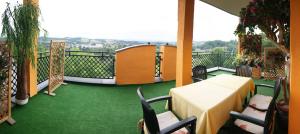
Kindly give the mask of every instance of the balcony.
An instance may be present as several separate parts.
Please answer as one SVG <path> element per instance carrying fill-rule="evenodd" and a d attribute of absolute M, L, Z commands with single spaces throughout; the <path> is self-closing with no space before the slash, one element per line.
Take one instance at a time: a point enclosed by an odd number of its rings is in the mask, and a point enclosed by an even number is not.
<path fill-rule="evenodd" d="M 60 87 L 56 91 L 56 97 L 50 97 L 40 91 L 36 97 L 30 99 L 30 103 L 25 107 L 15 106 L 12 111 L 13 118 L 19 122 L 13 126 L 6 124 L 0 125 L 0 131 L 9 134 L 17 134 L 25 132 L 29 134 L 52 133 L 69 133 L 76 134 L 87 133 L 91 134 L 96 133 L 126 133 L 130 134 L 139 133 L 137 125 L 138 121 L 142 118 L 142 113 L 138 98 L 136 94 L 136 89 L 140 86 L 144 89 L 147 98 L 164 95 L 168 94 L 171 88 L 175 88 L 175 81 L 163 81 L 161 78 L 161 64 L 163 52 L 156 52 L 155 57 L 155 71 L 156 83 L 149 84 L 129 85 L 116 85 L 115 66 L 116 61 L 115 57 L 115 53 L 99 52 L 66 51 L 65 56 L 65 80 L 68 84 Z M 192 56 L 193 66 L 200 65 L 206 65 L 210 74 L 218 75 L 221 74 L 233 74 L 235 70 L 232 63 L 236 54 L 232 53 L 222 53 L 218 54 L 204 53 L 200 53 L 194 52 Z M 37 68 L 38 72 L 38 88 L 42 90 L 46 89 L 48 77 L 49 63 L 49 52 L 39 53 Z M 256 79 L 255 84 L 267 84 L 274 85 L 274 80 Z M 164 111 L 165 102 L 153 105 L 160 112 Z M 278 133 L 284 133 L 287 131 L 277 126 L 275 132 Z M 262 90 L 261 94 L 272 95 L 271 90 Z M 280 98 L 283 97 L 281 93 Z M 220 131 L 221 134 L 225 132 Z M 225 127 L 230 124 L 229 122 Z"/>
<path fill-rule="evenodd" d="M 14 118 L 19 122 L 15 125 L 1 124 L 0 129 L 1 133 L 84 133 L 139 133 L 137 123 L 142 117 L 141 109 L 138 98 L 135 93 L 137 86 L 142 86 L 146 93 L 146 98 L 169 94 L 171 88 L 175 87 L 175 76 L 178 76 L 176 82 L 176 86 L 183 86 L 191 83 L 190 71 L 191 67 L 198 65 L 204 65 L 208 67 L 208 72 L 211 74 L 235 73 L 232 63 L 234 53 L 208 54 L 193 53 L 191 59 L 191 50 L 193 38 L 193 20 L 194 8 L 194 1 L 183 0 L 178 3 L 178 22 L 177 45 L 179 49 L 177 52 L 177 59 L 168 58 L 169 64 L 163 63 L 167 60 L 164 58 L 165 52 L 152 52 L 151 60 L 139 58 L 139 60 L 134 61 L 120 60 L 116 53 L 67 51 L 66 54 L 64 73 L 64 80 L 69 84 L 56 89 L 57 97 L 52 97 L 42 94 L 43 90 L 47 89 L 49 64 L 49 53 L 40 53 L 38 59 L 37 67 L 38 79 L 34 76 L 29 75 L 30 79 L 26 86 L 29 87 L 35 87 L 38 80 L 37 86 L 39 91 L 37 96 L 30 99 L 30 103 L 25 107 L 19 106 L 15 106 L 12 113 Z M 298 78 L 299 62 L 297 58 L 300 51 L 295 45 L 299 40 L 296 36 L 299 30 L 297 23 L 299 14 L 296 10 L 299 4 L 295 0 L 291 0 L 291 28 L 287 28 L 292 35 L 287 38 L 291 51 L 291 99 L 289 107 L 290 122 L 289 133 L 297 133 L 299 129 L 297 125 L 299 114 L 299 91 L 296 82 Z M 248 1 L 238 2 L 237 1 L 225 3 L 214 1 L 208 3 L 214 6 L 232 14 L 237 15 L 240 10 Z M 263 70 L 265 78 L 273 78 L 281 75 L 282 70 Z M 18 71 L 13 64 L 13 69 L 14 73 L 5 73 L 12 76 L 13 90 L 12 95 L 14 98 L 16 89 L 16 74 Z M 118 64 L 127 65 L 145 65 L 140 61 L 147 61 L 148 69 L 124 68 Z M 273 132 L 278 133 L 288 133 L 278 121 Z M 274 81 L 268 80 L 256 79 L 254 83 L 274 84 Z M 10 110 L 10 93 L 6 93 L 7 100 L 2 101 L 8 105 L 2 106 Z M 160 112 L 164 110 L 165 103 L 161 103 L 153 106 Z M 139 74 L 146 73 L 140 77 L 133 78 L 131 74 Z M 266 90 L 262 90 L 261 94 L 268 95 L 273 94 Z M 36 70 L 29 67 L 28 70 L 35 74 Z M 150 52 L 151 51 L 139 51 L 140 55 Z M 234 125 L 229 122 L 224 125 L 224 127 Z M 179 68 L 175 75 L 174 70 L 175 66 Z M 174 67 L 171 73 L 164 72 Z M 9 110 L 3 113 L 10 117 Z M 37 6 L 38 0 L 28 0 L 34 1 Z M 165 68 L 166 65 L 172 64 L 172 66 Z M 220 130 L 218 133 L 227 133 Z M 146 74 L 148 79 L 143 79 Z M 281 93 L 279 98 L 284 98 Z M 11 67 L 11 64 L 4 66 Z M 36 43 L 36 40 L 30 39 Z M 7 82 L 11 80 L 4 79 Z M 25 3 L 29 1 L 24 0 Z M 164 76 L 168 74 L 169 77 Z"/>

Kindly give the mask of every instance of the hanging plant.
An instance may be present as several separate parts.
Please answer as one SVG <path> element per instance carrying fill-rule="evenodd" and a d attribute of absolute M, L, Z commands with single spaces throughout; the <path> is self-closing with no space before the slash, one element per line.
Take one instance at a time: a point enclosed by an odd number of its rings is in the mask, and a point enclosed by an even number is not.
<path fill-rule="evenodd" d="M 1 35 L 5 38 L 7 43 L 11 49 L 13 53 L 14 60 L 17 64 L 17 92 L 16 97 L 17 103 L 20 102 L 19 104 L 26 104 L 28 100 L 27 87 L 27 78 L 28 74 L 27 73 L 28 65 L 30 62 L 32 66 L 35 67 L 34 52 L 36 48 L 35 44 L 37 40 L 39 33 L 40 29 L 39 24 L 39 19 L 40 11 L 39 7 L 30 1 L 28 1 L 24 4 L 18 4 L 11 8 L 8 2 L 6 8 L 2 16 L 2 25 L 3 27 Z"/>
<path fill-rule="evenodd" d="M 240 12 L 240 23 L 239 23 L 235 32 L 236 35 L 254 35 L 256 30 L 259 29 L 266 34 L 266 37 L 276 44 L 278 48 L 282 51 L 287 54 L 289 53 L 289 47 L 290 25 L 289 23 L 290 19 L 290 1 L 288 0 L 251 0 L 247 7 L 246 8 L 242 8 Z"/>

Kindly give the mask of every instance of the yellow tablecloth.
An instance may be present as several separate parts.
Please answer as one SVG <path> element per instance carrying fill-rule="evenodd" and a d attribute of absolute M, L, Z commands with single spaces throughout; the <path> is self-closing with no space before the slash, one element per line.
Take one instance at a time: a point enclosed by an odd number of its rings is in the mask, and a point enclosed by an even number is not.
<path fill-rule="evenodd" d="M 218 129 L 229 119 L 229 112 L 232 110 L 240 110 L 242 106 L 242 100 L 241 98 L 247 96 L 243 94 L 240 94 L 246 92 L 250 89 L 254 88 L 254 83 L 252 79 L 228 75 L 220 75 L 210 79 L 184 86 L 171 89 L 170 94 L 172 97 L 172 107 L 177 116 L 181 118 L 185 118 L 189 117 L 193 115 L 197 117 L 197 123 L 196 130 L 197 134 L 213 134 L 217 133 Z M 227 83 L 223 85 L 214 83 Z M 234 82 L 231 80 L 235 80 Z M 231 82 L 231 84 L 228 83 Z"/>
<path fill-rule="evenodd" d="M 238 99 L 236 103 L 243 103 L 244 99 L 247 95 L 249 93 L 249 89 L 252 92 L 254 92 L 255 85 L 253 79 L 252 79 L 248 77 L 244 77 L 232 75 L 226 74 L 222 74 L 215 77 L 213 77 L 202 82 L 208 82 L 217 85 L 227 88 L 231 90 L 234 90 L 238 96 L 239 100 Z M 242 105 L 239 105 L 241 106 L 237 109 L 235 110 L 239 111 L 242 110 Z"/>

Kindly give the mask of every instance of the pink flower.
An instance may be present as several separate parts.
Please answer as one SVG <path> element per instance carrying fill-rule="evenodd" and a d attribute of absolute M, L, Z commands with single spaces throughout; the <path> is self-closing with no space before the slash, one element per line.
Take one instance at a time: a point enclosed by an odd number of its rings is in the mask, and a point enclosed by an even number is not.
<path fill-rule="evenodd" d="M 249 9 L 251 13 L 255 14 L 257 10 L 255 7 L 250 7 L 250 9 Z"/>

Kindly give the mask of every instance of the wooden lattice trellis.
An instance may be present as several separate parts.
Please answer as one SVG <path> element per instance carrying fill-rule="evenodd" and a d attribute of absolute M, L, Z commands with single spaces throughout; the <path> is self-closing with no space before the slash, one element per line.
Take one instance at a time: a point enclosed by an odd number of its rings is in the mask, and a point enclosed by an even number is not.
<path fill-rule="evenodd" d="M 277 48 L 265 48 L 264 51 L 265 55 L 264 53 L 264 78 L 268 80 L 274 80 L 278 77 L 284 77 L 285 75 L 284 62 L 285 64 L 284 54 Z"/>
<path fill-rule="evenodd" d="M 65 49 L 65 42 L 61 41 L 51 41 L 50 45 L 50 49 L 49 66 L 49 80 L 48 91 L 46 91 L 46 93 L 53 96 L 56 94 L 52 93 L 62 84 L 63 84 L 64 76 L 64 67 Z"/>
<path fill-rule="evenodd" d="M 13 124 L 16 122 L 12 119 L 11 114 L 11 84 L 12 64 L 11 54 L 7 44 L 3 42 L 0 42 L 0 123 L 6 121 L 11 124 Z"/>

